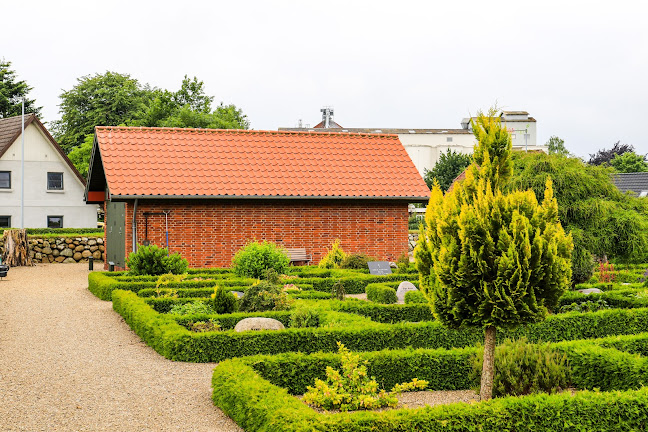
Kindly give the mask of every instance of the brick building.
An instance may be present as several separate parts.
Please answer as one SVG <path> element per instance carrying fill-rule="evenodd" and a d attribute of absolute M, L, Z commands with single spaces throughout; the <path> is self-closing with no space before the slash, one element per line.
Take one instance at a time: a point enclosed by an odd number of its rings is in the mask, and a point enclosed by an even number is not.
<path fill-rule="evenodd" d="M 164 246 L 188 259 L 191 267 L 228 266 L 235 252 L 251 240 L 267 240 L 292 248 L 304 247 L 316 264 L 335 239 L 339 238 L 344 249 L 349 252 L 363 252 L 381 259 L 393 260 L 408 248 L 408 202 L 427 202 L 429 191 L 396 135 L 317 132 L 293 132 L 117 127 L 97 127 L 86 191 L 86 203 L 105 205 L 107 257 L 119 267 L 124 266 L 126 256 L 140 244 L 150 243 Z"/>

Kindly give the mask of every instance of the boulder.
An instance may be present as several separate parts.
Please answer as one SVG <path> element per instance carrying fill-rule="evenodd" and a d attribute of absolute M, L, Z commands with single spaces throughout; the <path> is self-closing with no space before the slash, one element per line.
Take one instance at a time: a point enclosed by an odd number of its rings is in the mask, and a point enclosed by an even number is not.
<path fill-rule="evenodd" d="M 103 238 L 97 238 L 96 240 L 98 244 L 102 245 L 104 242 L 103 243 Z"/>
<path fill-rule="evenodd" d="M 99 251 L 95 251 L 92 253 L 93 259 L 98 260 L 102 259 L 101 258 L 101 252 Z"/>
<path fill-rule="evenodd" d="M 88 258 L 88 257 L 92 256 L 92 252 L 91 252 L 88 250 L 84 250 L 81 254 L 82 258 Z"/>
<path fill-rule="evenodd" d="M 102 252 L 106 251 L 105 250 L 105 248 L 102 244 L 100 247 L 99 245 L 99 250 Z"/>
<path fill-rule="evenodd" d="M 52 263 L 54 261 L 54 257 L 50 255 L 47 256 L 49 263 Z"/>
<path fill-rule="evenodd" d="M 279 321 L 274 319 L 262 317 L 252 317 L 250 318 L 246 318 L 238 322 L 234 329 L 235 332 L 251 331 L 268 330 L 281 330 L 285 328 L 283 324 Z"/>
<path fill-rule="evenodd" d="M 52 249 L 48 246 L 46 247 L 44 247 L 41 252 L 46 255 L 51 255 L 53 253 Z"/>
<path fill-rule="evenodd" d="M 61 256 L 66 257 L 71 257 L 75 254 L 74 253 L 71 248 L 64 248 L 60 253 Z"/>
<path fill-rule="evenodd" d="M 84 250 L 86 248 L 82 245 L 79 245 L 75 247 L 74 251 L 76 252 L 80 252 Z"/>
<path fill-rule="evenodd" d="M 42 258 L 42 254 L 40 252 L 36 252 L 34 258 L 37 260 L 41 260 Z"/>
<path fill-rule="evenodd" d="M 55 258 L 54 261 L 58 263 L 62 263 L 66 258 L 63 256 L 59 256 Z"/>
<path fill-rule="evenodd" d="M 94 246 L 90 246 L 89 250 L 90 252 L 94 252 L 99 249 L 99 247 L 95 245 Z"/>
<path fill-rule="evenodd" d="M 59 244 L 58 246 L 57 244 L 57 249 L 62 251 L 63 250 L 67 247 L 66 246 L 65 244 Z"/>
<path fill-rule="evenodd" d="M 70 244 L 74 241 L 70 238 L 66 238 L 65 241 L 66 244 Z"/>
<path fill-rule="evenodd" d="M 586 295 L 591 294 L 599 294 L 603 292 L 599 289 L 595 288 L 592 288 L 588 289 L 581 289 L 577 291 L 579 292 Z"/>
<path fill-rule="evenodd" d="M 76 261 L 72 258 L 64 258 L 66 259 L 62 262 L 65 263 L 76 263 Z"/>
<path fill-rule="evenodd" d="M 75 245 L 71 243 L 72 244 L 68 244 L 67 247 L 70 249 L 74 250 L 76 247 L 76 245 Z"/>
<path fill-rule="evenodd" d="M 76 261 L 78 261 L 82 259 L 82 255 L 81 252 L 75 252 L 73 256 L 73 259 Z"/>
<path fill-rule="evenodd" d="M 87 243 L 89 246 L 93 246 L 97 244 L 97 240 L 95 239 L 89 239 Z"/>
<path fill-rule="evenodd" d="M 404 303 L 405 295 L 408 291 L 414 291 L 419 290 L 411 282 L 405 281 L 400 283 L 396 292 L 397 298 L 398 299 L 397 303 L 403 304 Z"/>

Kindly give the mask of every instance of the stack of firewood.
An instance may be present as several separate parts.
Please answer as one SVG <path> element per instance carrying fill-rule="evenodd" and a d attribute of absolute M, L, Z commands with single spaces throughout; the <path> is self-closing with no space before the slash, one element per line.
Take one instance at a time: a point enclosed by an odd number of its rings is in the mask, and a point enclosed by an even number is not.
<path fill-rule="evenodd" d="M 3 235 L 4 245 L 4 252 L 2 256 L 2 263 L 11 267 L 20 266 L 29 266 L 33 265 L 32 260 L 29 253 L 26 229 L 20 229 L 18 230 L 5 230 Z"/>

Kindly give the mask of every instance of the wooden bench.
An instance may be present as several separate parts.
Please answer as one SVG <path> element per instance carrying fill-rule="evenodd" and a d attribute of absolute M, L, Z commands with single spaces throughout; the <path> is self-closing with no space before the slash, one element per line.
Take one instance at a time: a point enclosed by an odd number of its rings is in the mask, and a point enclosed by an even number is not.
<path fill-rule="evenodd" d="M 291 265 L 296 262 L 305 262 L 308 266 L 313 257 L 306 254 L 306 248 L 286 248 L 286 250 L 290 259 L 290 263 Z"/>

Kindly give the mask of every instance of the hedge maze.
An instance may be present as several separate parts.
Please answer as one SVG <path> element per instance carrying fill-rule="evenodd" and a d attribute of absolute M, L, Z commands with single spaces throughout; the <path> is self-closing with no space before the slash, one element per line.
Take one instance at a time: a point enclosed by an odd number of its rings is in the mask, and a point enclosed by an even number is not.
<path fill-rule="evenodd" d="M 90 273 L 89 288 L 100 299 L 112 301 L 114 309 L 146 343 L 166 358 L 178 361 L 220 362 L 213 374 L 213 402 L 246 430 L 281 431 L 455 431 L 646 430 L 648 426 L 648 324 L 648 285 L 638 281 L 648 265 L 617 270 L 603 282 L 595 278 L 562 295 L 557 309 L 543 322 L 500 332 L 498 341 L 524 336 L 531 343 L 549 343 L 552 348 L 566 355 L 569 362 L 568 376 L 572 392 L 500 398 L 480 403 L 461 403 L 432 407 L 332 413 L 318 412 L 297 398 L 318 378 L 323 379 L 327 366 L 339 367 L 338 341 L 367 360 L 370 375 L 386 388 L 417 378 L 429 381 L 428 390 L 459 390 L 473 388 L 477 383 L 470 366 L 484 337 L 480 331 L 445 328 L 435 321 L 427 303 L 385 304 L 378 302 L 402 281 L 418 282 L 418 274 L 411 272 L 376 277 L 362 271 L 327 270 L 305 267 L 291 268 L 282 283 L 292 303 L 289 310 L 220 314 L 204 313 L 183 315 L 171 312 L 179 305 L 211 302 L 216 285 L 244 294 L 257 280 L 237 277 L 225 269 L 192 270 L 181 280 L 156 287 L 157 277 L 143 276 L 135 277 L 122 273 Z M 236 323 L 250 316 L 274 318 L 284 324 L 286 330 L 235 332 Z M 299 308 L 316 312 L 320 321 L 316 327 L 291 327 L 291 316 Z M 352 299 L 331 300 L 331 289 L 339 281 L 347 294 L 363 294 L 368 287 L 376 301 Z M 191 331 L 194 322 L 218 322 L 218 331 Z M 579 289 L 598 288 L 600 293 L 582 294 Z"/>

